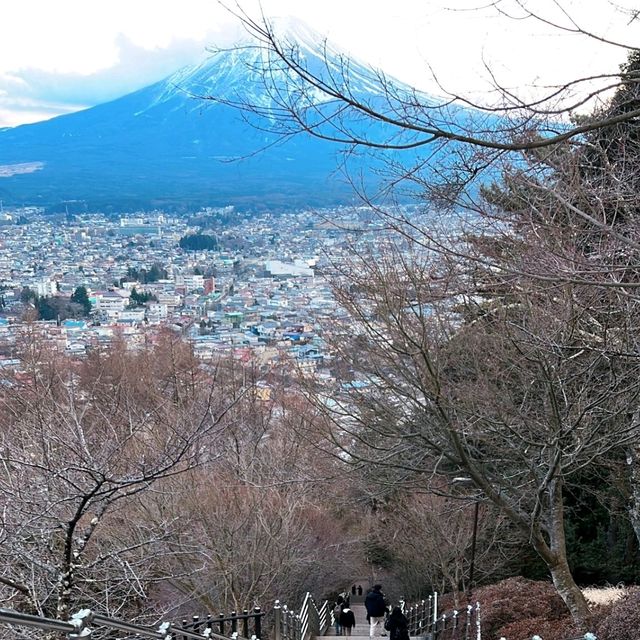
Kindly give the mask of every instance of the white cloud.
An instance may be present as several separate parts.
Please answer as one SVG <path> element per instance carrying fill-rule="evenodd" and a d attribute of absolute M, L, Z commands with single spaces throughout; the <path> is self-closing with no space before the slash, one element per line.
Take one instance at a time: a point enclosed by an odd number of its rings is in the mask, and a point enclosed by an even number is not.
<path fill-rule="evenodd" d="M 3 94 L 5 115 L 0 114 L 0 126 L 19 121 L 22 101 L 31 100 L 34 106 L 28 118 L 37 113 L 38 100 L 49 105 L 41 111 L 52 114 L 57 103 L 61 111 L 105 101 L 159 80 L 184 65 L 200 60 L 208 44 L 228 45 L 238 38 L 241 29 L 232 15 L 215 0 L 38 0 L 6 3 L 0 23 L 0 90 Z M 490 80 L 486 64 L 506 86 L 523 88 L 542 83 L 559 83 L 582 73 L 614 72 L 625 57 L 625 50 L 550 29 L 535 20 L 515 20 L 499 15 L 498 10 L 517 15 L 516 0 L 499 0 L 493 4 L 472 0 L 397 0 L 378 4 L 365 0 L 325 0 L 316 3 L 291 0 L 240 0 L 240 5 L 256 17 L 262 9 L 266 15 L 294 16 L 302 19 L 352 53 L 404 81 L 425 90 L 438 90 L 430 70 L 434 70 L 444 86 L 456 92 L 484 96 Z M 609 0 L 561 0 L 581 25 L 605 35 L 638 42 L 640 21 L 629 22 L 628 16 L 616 14 Z M 537 10 L 572 27 L 567 17 L 559 13 L 554 0 L 524 0 Z M 633 6 L 633 0 L 618 0 L 618 4 Z M 484 9 L 468 10 L 483 5 Z"/>
<path fill-rule="evenodd" d="M 0 74 L 0 96 L 3 109 L 0 113 L 0 126 L 12 126 L 16 124 L 37 121 L 40 115 L 45 119 L 111 100 L 162 79 L 183 66 L 199 62 L 208 55 L 207 48 L 211 41 L 180 40 L 173 42 L 171 47 L 154 50 L 145 49 L 133 43 L 122 34 L 116 38 L 117 54 L 115 63 L 111 66 L 88 73 L 72 72 L 57 72 L 39 68 L 24 68 L 14 72 Z"/>
<path fill-rule="evenodd" d="M 87 74 L 76 72 L 56 72 L 34 68 L 26 68 L 14 73 L 0 75 L 0 88 L 8 92 L 22 93 L 37 98 L 66 101 L 70 103 L 93 104 L 109 100 L 152 83 L 165 77 L 180 67 L 199 61 L 207 55 L 206 42 L 188 41 L 176 41 L 171 48 L 152 50 L 142 48 L 121 35 L 117 39 L 117 59 L 113 65 Z"/>
<path fill-rule="evenodd" d="M 12 127 L 24 124 L 33 123 L 49 119 L 65 113 L 70 113 L 84 107 L 82 105 L 72 104 L 53 103 L 41 100 L 31 100 L 27 98 L 8 98 L 0 94 L 0 127 Z"/>

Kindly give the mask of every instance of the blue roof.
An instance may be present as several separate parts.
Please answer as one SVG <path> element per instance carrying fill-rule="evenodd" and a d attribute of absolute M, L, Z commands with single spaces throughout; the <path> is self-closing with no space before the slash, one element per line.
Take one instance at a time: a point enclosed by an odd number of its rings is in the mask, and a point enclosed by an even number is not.
<path fill-rule="evenodd" d="M 84 328 L 87 326 L 86 321 L 82 320 L 76 320 L 68 319 L 63 321 L 62 326 L 66 328 Z"/>
<path fill-rule="evenodd" d="M 352 389 L 356 390 L 365 388 L 369 386 L 368 382 L 357 380 L 355 380 L 350 382 L 346 382 L 341 385 L 343 389 Z"/>

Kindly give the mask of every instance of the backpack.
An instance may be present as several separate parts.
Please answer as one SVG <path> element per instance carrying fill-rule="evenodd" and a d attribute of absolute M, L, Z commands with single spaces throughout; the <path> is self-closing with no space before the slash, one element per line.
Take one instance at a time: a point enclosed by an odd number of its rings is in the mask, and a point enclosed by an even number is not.
<path fill-rule="evenodd" d="M 342 609 L 340 605 L 336 605 L 333 610 L 333 615 L 335 620 L 339 620 L 339 616 L 340 616 Z"/>

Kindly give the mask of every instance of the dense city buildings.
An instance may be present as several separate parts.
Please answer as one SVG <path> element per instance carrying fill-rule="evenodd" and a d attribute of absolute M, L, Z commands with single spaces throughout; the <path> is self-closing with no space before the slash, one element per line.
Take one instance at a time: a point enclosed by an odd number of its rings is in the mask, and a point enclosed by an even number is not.
<path fill-rule="evenodd" d="M 329 357 L 322 339 L 323 326 L 343 315 L 333 297 L 326 269 L 346 258 L 354 244 L 378 238 L 382 227 L 367 208 L 355 208 L 244 216 L 227 208 L 203 210 L 183 217 L 174 217 L 158 212 L 125 217 L 97 214 L 51 216 L 33 209 L 4 212 L 0 225 L 0 366 L 19 367 L 19 337 L 26 327 L 36 327 L 40 336 L 65 353 L 81 357 L 119 337 L 133 350 L 153 341 L 160 331 L 168 329 L 192 343 L 194 352 L 205 361 L 224 355 L 269 364 L 287 355 L 313 370 Z M 195 235 L 206 237 L 214 248 L 190 250 L 181 248 L 180 240 Z M 79 290 L 88 296 L 87 309 L 76 303 Z"/>

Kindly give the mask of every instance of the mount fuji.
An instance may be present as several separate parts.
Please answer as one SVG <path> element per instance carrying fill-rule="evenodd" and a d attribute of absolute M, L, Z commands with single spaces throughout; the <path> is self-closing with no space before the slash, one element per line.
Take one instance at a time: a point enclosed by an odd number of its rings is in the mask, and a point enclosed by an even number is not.
<path fill-rule="evenodd" d="M 115 100 L 81 111 L 42 122 L 0 130 L 0 199 L 7 205 L 39 205 L 55 211 L 70 205 L 82 210 L 125 211 L 143 208 L 192 209 L 196 207 L 233 205 L 241 209 L 288 208 L 303 206 L 325 206 L 353 201 L 353 190 L 344 178 L 336 172 L 338 146 L 306 135 L 292 136 L 284 141 L 252 122 L 253 115 L 228 105 L 234 102 L 250 102 L 266 112 L 271 108 L 269 95 L 260 92 L 264 51 L 254 45 L 224 50 L 197 66 L 183 68 L 162 81 Z M 344 65 L 344 60 L 315 33 L 299 27 L 287 37 L 294 41 L 306 65 Z M 350 91 L 371 96 L 376 91 L 375 74 L 365 67 L 349 59 Z M 201 96 L 212 96 L 214 100 L 202 100 Z"/>

